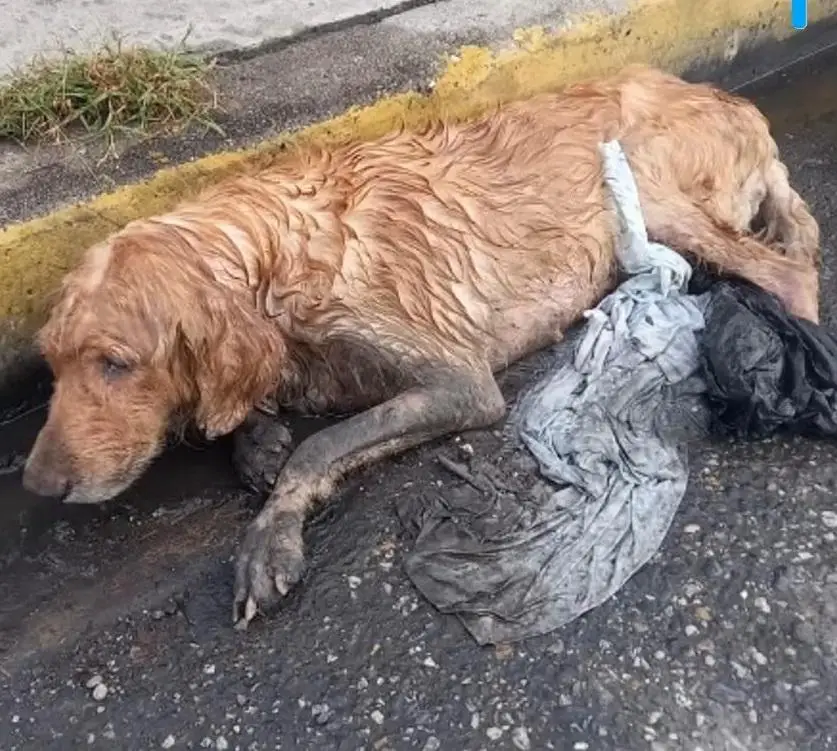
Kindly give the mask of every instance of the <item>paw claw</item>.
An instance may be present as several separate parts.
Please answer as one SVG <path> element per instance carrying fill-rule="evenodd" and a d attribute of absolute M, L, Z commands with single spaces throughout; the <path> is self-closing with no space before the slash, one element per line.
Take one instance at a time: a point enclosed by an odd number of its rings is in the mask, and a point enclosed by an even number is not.
<path fill-rule="evenodd" d="M 286 596 L 289 590 L 289 586 L 282 575 L 277 575 L 275 578 L 275 585 L 277 590 L 281 596 Z"/>
<path fill-rule="evenodd" d="M 234 621 L 234 629 L 238 631 L 243 632 L 247 630 L 249 625 L 249 621 L 243 617 Z"/>
<path fill-rule="evenodd" d="M 257 404 L 255 408 L 257 411 L 270 417 L 277 417 L 279 414 L 279 407 L 277 399 L 274 397 L 266 397 Z"/>
<path fill-rule="evenodd" d="M 246 630 L 249 624 L 258 613 L 258 607 L 255 601 L 252 597 L 247 597 L 246 602 L 237 596 L 234 602 L 233 609 L 233 621 L 235 629 L 242 631 Z"/>
<path fill-rule="evenodd" d="M 288 593 L 301 578 L 304 566 L 302 542 L 302 524 L 299 516 L 294 514 L 280 515 L 276 517 L 262 515 L 250 525 L 237 561 L 234 607 L 234 621 L 236 629 L 243 631 L 259 612 L 263 613 Z"/>

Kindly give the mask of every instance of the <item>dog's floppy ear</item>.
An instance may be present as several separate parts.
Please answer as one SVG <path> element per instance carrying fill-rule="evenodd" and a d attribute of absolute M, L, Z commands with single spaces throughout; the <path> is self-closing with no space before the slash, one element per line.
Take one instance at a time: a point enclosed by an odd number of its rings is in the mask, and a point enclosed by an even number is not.
<path fill-rule="evenodd" d="M 215 289 L 204 301 L 203 309 L 188 317 L 178 328 L 176 333 L 178 354 L 193 389 L 195 423 L 207 438 L 213 439 L 229 433 L 239 426 L 255 405 L 276 388 L 284 349 L 278 330 L 247 301 L 239 301 L 231 291 Z"/>

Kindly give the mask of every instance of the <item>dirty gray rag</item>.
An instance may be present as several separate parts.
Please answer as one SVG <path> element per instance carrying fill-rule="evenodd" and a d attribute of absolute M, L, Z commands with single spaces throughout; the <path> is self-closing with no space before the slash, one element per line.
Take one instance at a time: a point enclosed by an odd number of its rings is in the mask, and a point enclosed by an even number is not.
<path fill-rule="evenodd" d="M 685 491 L 688 477 L 683 425 L 702 404 L 697 334 L 703 327 L 707 297 L 686 294 L 691 272 L 688 262 L 668 247 L 648 241 L 633 174 L 619 143 L 614 141 L 601 145 L 605 177 L 621 220 L 616 259 L 629 278 L 592 310 L 569 363 L 557 365 L 519 400 L 510 420 L 517 437 L 536 460 L 550 490 L 535 501 L 506 493 L 464 503 L 453 490 L 420 511 L 398 508 L 403 521 L 411 520 L 419 533 L 405 566 L 416 587 L 441 611 L 457 615 L 479 644 L 509 642 L 548 632 L 566 624 L 611 597 L 660 547 Z M 695 396 L 694 401 L 683 402 L 682 395 Z"/>

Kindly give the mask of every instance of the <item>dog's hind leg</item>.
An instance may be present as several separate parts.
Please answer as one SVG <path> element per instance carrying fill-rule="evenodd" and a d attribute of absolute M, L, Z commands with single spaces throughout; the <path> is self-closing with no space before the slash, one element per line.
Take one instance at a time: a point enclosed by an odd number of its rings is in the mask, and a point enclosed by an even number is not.
<path fill-rule="evenodd" d="M 806 203 L 790 185 L 786 166 L 779 159 L 774 159 L 766 170 L 765 179 L 767 193 L 760 209 L 761 217 L 766 227 L 764 238 L 765 242 L 772 246 L 776 244 L 782 248 L 787 256 L 820 267 L 820 233 L 818 223 L 811 213 Z"/>
<path fill-rule="evenodd" d="M 239 627 L 245 627 L 258 611 L 271 606 L 301 578 L 304 559 L 302 534 L 304 521 L 316 502 L 328 499 L 341 478 L 353 470 L 453 432 L 487 426 L 499 420 L 505 412 L 505 402 L 488 365 L 478 371 L 465 367 L 446 367 L 435 370 L 421 380 L 422 386 L 409 389 L 392 399 L 325 429 L 303 441 L 287 462 L 264 508 L 248 529 L 237 561 L 234 602 L 234 618 Z"/>
<path fill-rule="evenodd" d="M 816 266 L 809 261 L 783 255 L 751 236 L 738 234 L 717 224 L 684 195 L 661 195 L 643 196 L 643 209 L 649 235 L 652 239 L 665 244 L 680 252 L 689 253 L 721 272 L 738 276 L 776 295 L 791 313 L 818 322 L 818 274 Z"/>

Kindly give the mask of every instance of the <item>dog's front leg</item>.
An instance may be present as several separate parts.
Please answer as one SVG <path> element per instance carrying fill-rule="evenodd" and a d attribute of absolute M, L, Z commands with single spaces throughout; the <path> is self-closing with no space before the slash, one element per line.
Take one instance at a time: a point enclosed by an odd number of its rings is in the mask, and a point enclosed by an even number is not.
<path fill-rule="evenodd" d="M 446 369 L 433 373 L 430 379 L 423 379 L 424 386 L 411 389 L 384 403 L 311 436 L 300 445 L 285 465 L 264 508 L 248 529 L 237 561 L 233 618 L 241 629 L 260 611 L 268 609 L 301 578 L 304 557 L 302 534 L 305 518 L 316 502 L 327 499 L 343 476 L 355 469 L 452 432 L 491 425 L 504 415 L 505 403 L 490 369 L 486 367 L 479 372 Z"/>

